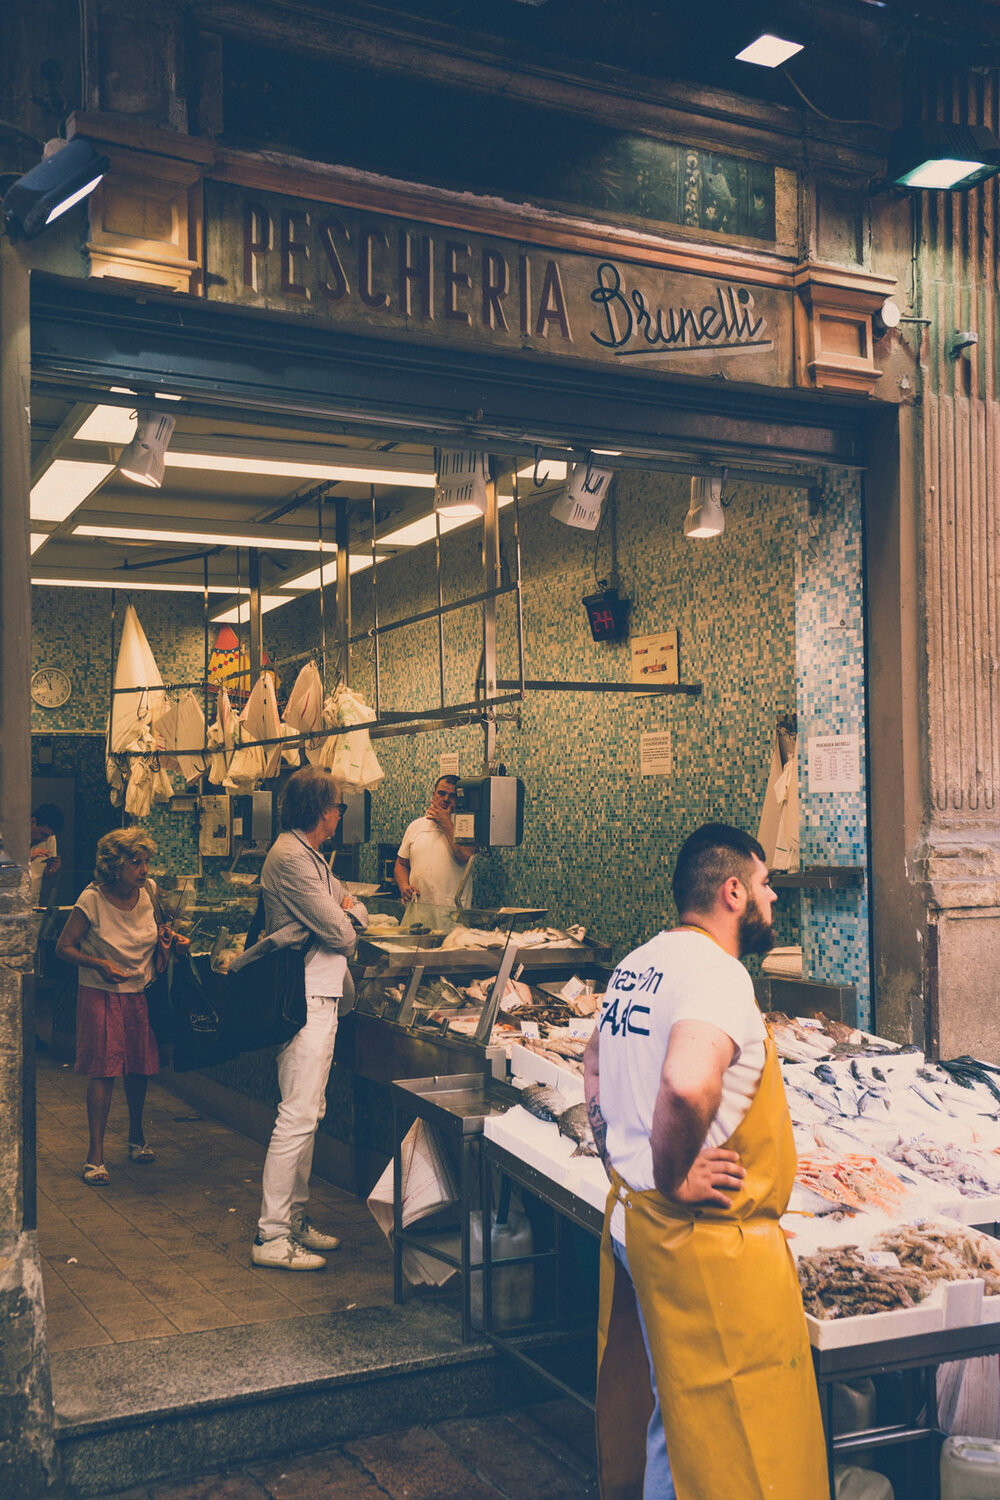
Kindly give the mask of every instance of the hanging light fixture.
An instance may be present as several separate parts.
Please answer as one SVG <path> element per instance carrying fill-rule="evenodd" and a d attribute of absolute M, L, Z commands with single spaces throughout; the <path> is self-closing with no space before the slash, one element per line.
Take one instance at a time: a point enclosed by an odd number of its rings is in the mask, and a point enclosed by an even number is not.
<path fill-rule="evenodd" d="M 437 484 L 434 495 L 434 510 L 441 517 L 467 519 L 485 515 L 487 507 L 486 483 L 490 476 L 488 454 L 478 450 L 459 450 L 443 449 L 438 451 L 437 472 Z"/>
<path fill-rule="evenodd" d="M 693 539 L 703 539 L 722 535 L 725 525 L 722 494 L 723 479 L 712 476 L 692 476 L 690 506 L 684 521 L 684 536 Z"/>
<path fill-rule="evenodd" d="M 175 417 L 154 411 L 140 410 L 137 414 L 135 434 L 119 459 L 118 470 L 124 477 L 152 488 L 162 487 L 165 470 L 165 456 L 175 425 Z"/>

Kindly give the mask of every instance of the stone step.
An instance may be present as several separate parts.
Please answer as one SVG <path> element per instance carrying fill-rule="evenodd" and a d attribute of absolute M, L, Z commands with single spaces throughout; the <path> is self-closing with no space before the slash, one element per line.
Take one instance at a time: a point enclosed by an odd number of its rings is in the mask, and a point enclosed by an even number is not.
<path fill-rule="evenodd" d="M 289 1453 L 306 1453 L 346 1440 L 453 1417 L 487 1415 L 549 1398 L 551 1390 L 529 1371 L 482 1341 L 462 1345 L 458 1314 L 443 1305 L 415 1299 L 401 1306 L 358 1310 L 54 1354 L 51 1360 L 57 1438 L 65 1479 L 76 1497 L 104 1496 L 140 1485 Z"/>

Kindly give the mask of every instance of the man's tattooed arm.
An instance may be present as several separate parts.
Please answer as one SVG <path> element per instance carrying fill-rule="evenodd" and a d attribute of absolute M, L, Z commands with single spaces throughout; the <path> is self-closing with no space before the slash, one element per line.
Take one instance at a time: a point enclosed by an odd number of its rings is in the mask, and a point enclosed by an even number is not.
<path fill-rule="evenodd" d="M 596 1027 L 584 1052 L 584 1078 L 585 1096 L 588 1118 L 596 1146 L 606 1172 L 610 1178 L 611 1165 L 607 1151 L 607 1124 L 600 1108 L 599 1085 L 599 1051 L 598 1032 Z"/>
<path fill-rule="evenodd" d="M 611 1166 L 607 1151 L 607 1124 L 602 1114 L 598 1095 L 587 1099 L 587 1113 L 596 1148 L 607 1173 L 610 1177 Z"/>

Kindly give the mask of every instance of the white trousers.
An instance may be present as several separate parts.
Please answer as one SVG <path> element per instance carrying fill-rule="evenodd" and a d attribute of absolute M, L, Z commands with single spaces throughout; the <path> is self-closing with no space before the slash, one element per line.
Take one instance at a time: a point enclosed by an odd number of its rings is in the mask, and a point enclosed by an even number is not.
<path fill-rule="evenodd" d="M 306 996 L 307 1018 L 305 1025 L 278 1053 L 277 1062 L 280 1102 L 263 1169 L 263 1191 L 258 1233 L 262 1241 L 284 1236 L 300 1226 L 306 1210 L 316 1131 L 326 1109 L 326 1090 L 333 1056 L 338 1023 L 339 997 Z"/>

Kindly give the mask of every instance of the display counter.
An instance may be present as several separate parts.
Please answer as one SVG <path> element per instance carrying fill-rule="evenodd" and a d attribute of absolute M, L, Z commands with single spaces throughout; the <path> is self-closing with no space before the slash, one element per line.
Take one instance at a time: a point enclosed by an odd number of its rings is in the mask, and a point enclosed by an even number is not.
<path fill-rule="evenodd" d="M 507 1048 L 526 1037 L 539 1044 L 553 1025 L 566 1032 L 575 1021 L 585 1033 L 578 1045 L 581 1054 L 610 964 L 610 950 L 563 931 L 539 926 L 540 910 L 503 908 L 453 912 L 446 931 L 389 930 L 376 919 L 359 939 L 357 955 L 351 966 L 356 990 L 355 1069 L 362 1076 L 379 1083 L 438 1074 L 481 1072 L 500 1078 L 507 1076 Z"/>

